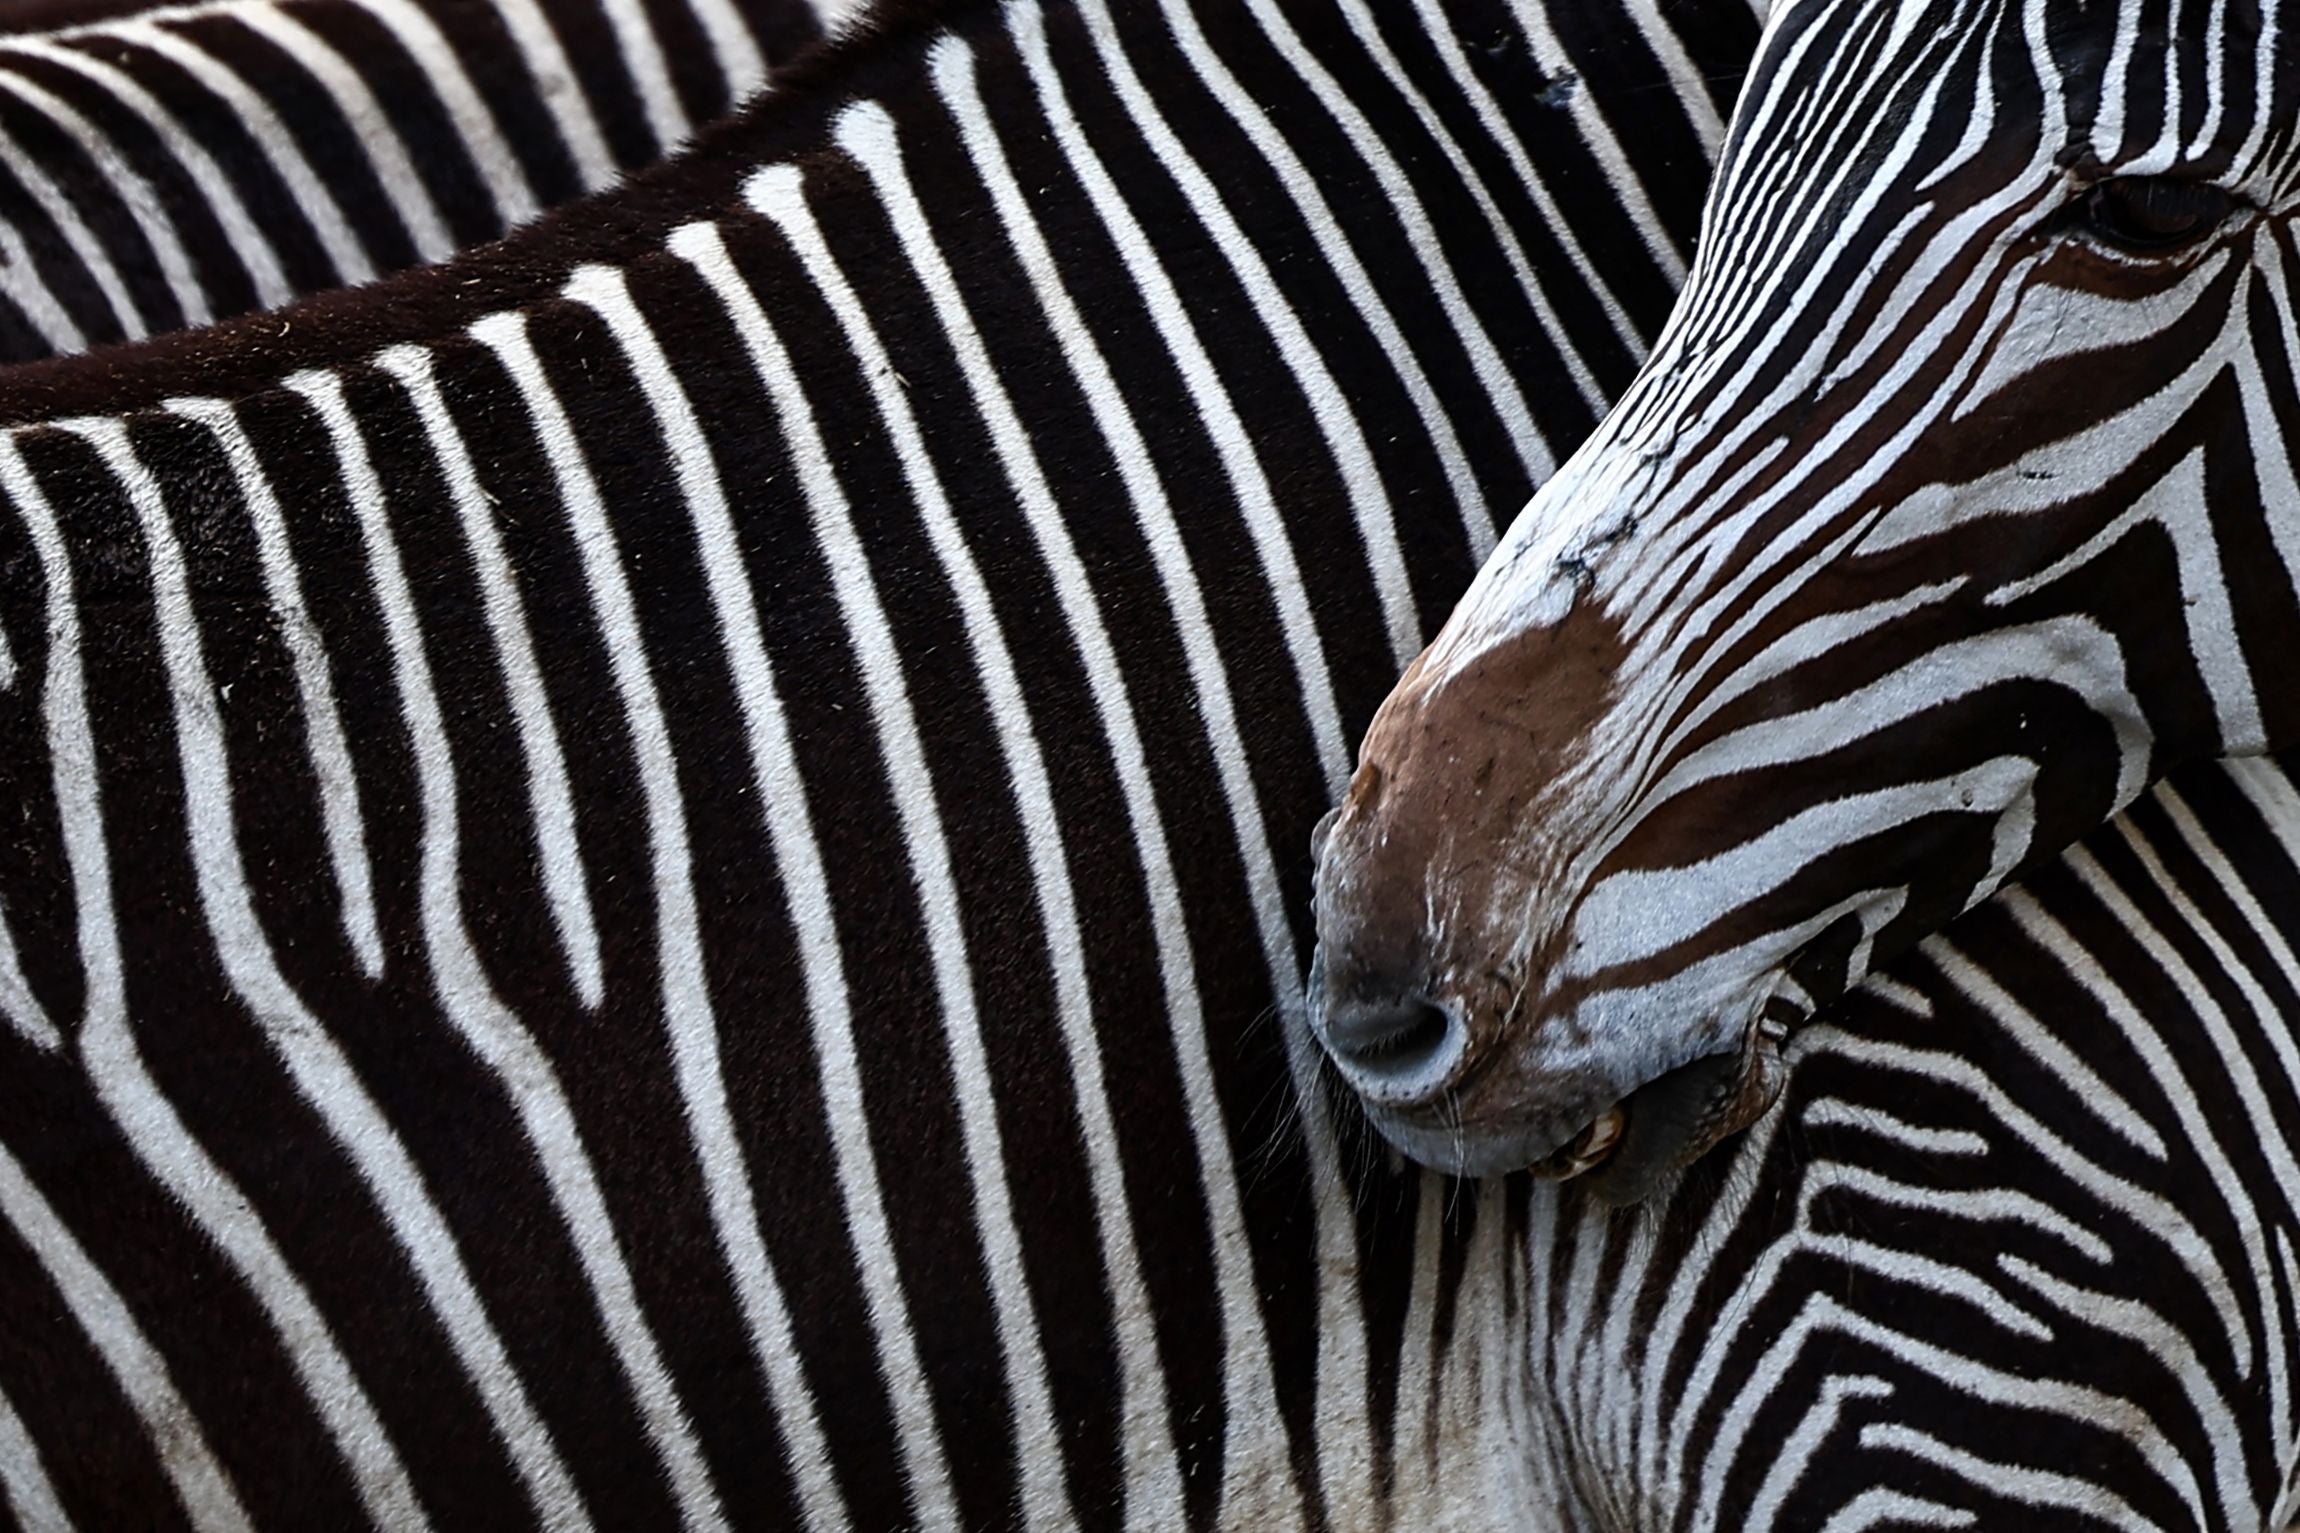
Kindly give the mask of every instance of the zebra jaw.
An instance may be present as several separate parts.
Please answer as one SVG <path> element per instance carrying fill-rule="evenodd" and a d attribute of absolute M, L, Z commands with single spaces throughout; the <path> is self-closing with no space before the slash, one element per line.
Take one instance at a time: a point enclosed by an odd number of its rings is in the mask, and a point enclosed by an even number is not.
<path fill-rule="evenodd" d="M 1474 1177 L 1524 1171 L 1543 1181 L 1585 1179 L 1590 1193 L 1615 1206 L 1640 1202 L 1658 1189 L 1668 1174 L 1699 1159 L 1719 1142 L 1753 1123 L 1775 1104 L 1786 1082 L 1788 1025 L 1768 1016 L 1745 1029 L 1740 1048 L 1695 1059 L 1637 1087 L 1590 1118 L 1561 1142 L 1517 1115 L 1532 1104 L 1466 1102 L 1458 1085 L 1406 1106 L 1359 1094 L 1370 1123 L 1397 1152 L 1451 1176 Z"/>

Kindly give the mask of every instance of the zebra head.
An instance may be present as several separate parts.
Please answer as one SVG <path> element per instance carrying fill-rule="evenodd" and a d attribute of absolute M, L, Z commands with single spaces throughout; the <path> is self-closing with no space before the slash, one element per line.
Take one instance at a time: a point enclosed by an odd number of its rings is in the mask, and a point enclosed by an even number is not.
<path fill-rule="evenodd" d="M 1802 1016 L 2109 814 L 2180 760 L 2280 748 L 2300 738 L 2300 686 L 2276 680 L 2278 643 L 2300 641 L 2300 493 L 2283 425 L 2299 418 L 2300 38 L 2272 0 L 1794 0 L 1775 9 L 1722 159 L 1697 263 L 1653 358 L 1603 427 L 1526 509 L 1445 627 L 1377 713 L 1348 796 L 1320 830 L 1313 1026 L 1388 1138 L 1413 1156 L 1465 1174 L 1543 1162 L 1562 1175 L 1607 1162 L 1600 1189 L 1629 1196 L 1763 1111 L 1780 1085 L 1779 1041 Z"/>

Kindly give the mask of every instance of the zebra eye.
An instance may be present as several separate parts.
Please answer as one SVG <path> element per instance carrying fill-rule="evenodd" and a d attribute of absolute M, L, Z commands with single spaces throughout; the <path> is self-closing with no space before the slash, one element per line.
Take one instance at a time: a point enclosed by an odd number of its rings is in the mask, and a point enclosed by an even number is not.
<path fill-rule="evenodd" d="M 2156 254 L 2182 249 L 2208 235 L 2237 211 L 2238 201 L 2224 190 L 2208 184 L 2169 177 L 2128 177 L 2103 181 L 2088 191 L 2081 204 L 2083 221 L 2090 232 L 2103 243 L 2131 253 Z"/>

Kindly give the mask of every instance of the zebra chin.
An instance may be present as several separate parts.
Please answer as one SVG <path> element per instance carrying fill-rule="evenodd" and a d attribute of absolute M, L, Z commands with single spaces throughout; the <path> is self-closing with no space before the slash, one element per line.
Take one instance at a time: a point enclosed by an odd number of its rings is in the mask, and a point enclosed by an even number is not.
<path fill-rule="evenodd" d="M 1448 1175 L 1475 1177 L 1525 1171 L 1543 1180 L 1580 1180 L 1591 1194 L 1615 1206 L 1638 1203 L 1657 1190 L 1670 1174 L 1691 1164 L 1762 1116 L 1778 1100 L 1787 1072 L 1781 1049 L 1786 1033 L 1769 1022 L 1749 1030 L 1739 1048 L 1695 1058 L 1646 1082 L 1596 1111 L 1511 1110 L 1492 1088 L 1449 1092 L 1407 1107 L 1359 1094 L 1370 1124 L 1401 1155 Z"/>

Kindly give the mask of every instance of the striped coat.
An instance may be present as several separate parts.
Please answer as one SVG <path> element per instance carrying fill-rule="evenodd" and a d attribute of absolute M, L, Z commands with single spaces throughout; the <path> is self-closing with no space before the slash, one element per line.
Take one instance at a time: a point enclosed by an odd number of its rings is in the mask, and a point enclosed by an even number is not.
<path fill-rule="evenodd" d="M 1488 1222 L 1476 1270 L 1400 1260 L 1412 1185 L 1360 1206 L 1294 1025 L 1302 843 L 1374 692 L 1492 537 L 1484 506 L 1511 503 L 1592 420 L 1681 271 L 1688 197 L 1628 198 L 1605 172 L 1632 148 L 1560 76 L 1585 70 L 1631 89 L 1656 197 L 1706 157 L 1721 111 L 1694 59 L 1750 39 L 1739 7 L 1526 36 L 1504 8 L 1279 8 L 956 8 L 954 37 L 890 34 L 613 201 L 464 262 L 264 319 L 9 375 L 0 408 L 21 421 L 0 466 L 10 511 L 0 606 L 20 714 L 1 773 L 26 825 L 1 876 L 10 978 L 8 1311 L 55 1317 L 0 1355 L 19 1496 L 105 1523 L 177 1505 L 210 1522 L 846 1526 L 1369 1526 L 1385 1504 L 1476 1520 L 1524 1500 L 1508 1305 L 1478 1299 L 1475 1344 L 1440 1347 L 1430 1319 L 1499 1280 L 1506 1221 Z"/>
<path fill-rule="evenodd" d="M 1305 889 L 1299 847 L 1386 672 L 1491 536 L 1468 511 L 1512 502 L 1620 379 L 1674 284 L 1688 230 L 1669 178 L 1704 160 L 1747 15 L 1692 6 L 1611 26 L 1484 10 L 1145 13 L 958 10 L 958 40 L 890 38 L 580 225 L 367 296 L 0 381 L 21 428 L 1 453 L 8 788 L 26 831 L 3 850 L 0 1314 L 44 1317 L 0 1338 L 0 1483 L 18 1520 L 441 1523 L 1082 1526 L 1823 1526 L 1832 1510 L 1956 1516 L 2009 1486 L 2018 1526 L 2073 1525 L 2071 1485 L 1992 1472 L 2027 1404 L 2092 1366 L 2092 1403 L 2282 1388 L 2280 1301 L 2216 1284 L 2218 1147 L 2188 1104 L 2279 1091 L 2217 1042 L 2289 993 L 2289 951 L 2225 889 L 2272 911 L 2292 869 L 2289 786 L 2192 787 L 1943 944 L 1804 1039 L 1788 1103 L 1725 1179 L 1628 1216 L 1519 1182 L 1469 1192 L 1391 1171 L 1313 1089 L 1293 1007 Z M 2168 1489 L 2135 1517 L 2273 1499 L 2280 1460 L 2201 1405 L 2130 1450 Z M 2090 902 L 2143 911 L 2111 991 L 2057 934 Z M 2079 1029 L 2121 993 L 2131 1056 L 2078 1065 L 2014 1001 Z M 2031 1347 L 1980 1407 L 1918 1409 L 1961 1348 L 1993 1360 Z M 2172 1260 L 2104 1263 L 2080 1220 L 2137 1226 Z M 2180 1156 L 2180 1219 L 2112 1173 Z M 2209 1338 L 2188 1356 L 2117 1306 L 2116 1288 Z M 1987 1266 L 2023 1222 L 2043 1229 L 2014 1269 Z M 1572 305 L 1573 271 L 1601 272 L 1611 302 Z M 2224 1331 L 2205 1333 L 2174 1300 L 2198 1291 Z M 2173 874 L 2221 900 L 2188 920 Z M 2073 987 L 2019 949 L 2071 956 Z"/>

